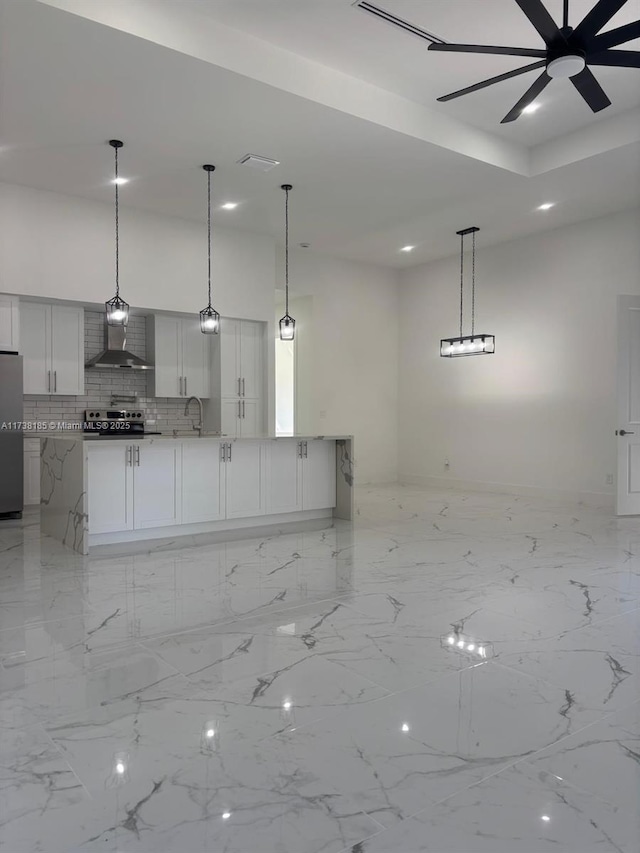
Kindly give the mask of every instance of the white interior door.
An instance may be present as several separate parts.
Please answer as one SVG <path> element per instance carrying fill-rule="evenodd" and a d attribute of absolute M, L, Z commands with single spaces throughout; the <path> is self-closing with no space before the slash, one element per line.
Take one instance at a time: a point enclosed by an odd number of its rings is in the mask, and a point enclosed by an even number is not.
<path fill-rule="evenodd" d="M 52 392 L 61 395 L 84 395 L 84 310 L 72 307 L 60 306 L 51 306 L 51 368 L 53 372 L 52 385 Z"/>
<path fill-rule="evenodd" d="M 618 302 L 618 401 L 617 442 L 617 515 L 640 515 L 640 296 L 620 296 Z"/>
<path fill-rule="evenodd" d="M 53 387 L 50 366 L 50 321 L 51 311 L 50 306 L 38 303 L 23 302 L 20 308 L 20 337 L 23 359 L 23 390 L 25 394 L 47 394 L 51 392 Z"/>

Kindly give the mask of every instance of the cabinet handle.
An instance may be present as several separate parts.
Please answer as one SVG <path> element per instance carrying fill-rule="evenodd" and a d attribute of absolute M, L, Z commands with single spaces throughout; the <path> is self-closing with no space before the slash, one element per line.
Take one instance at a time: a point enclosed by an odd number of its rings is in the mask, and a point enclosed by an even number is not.
<path fill-rule="evenodd" d="M 238 396 L 242 395 L 241 394 L 241 379 L 239 378 L 238 377 L 237 382 L 238 386 L 237 391 Z"/>
<path fill-rule="evenodd" d="M 54 370 L 54 392 L 57 392 L 57 372 L 58 371 Z"/>
<path fill-rule="evenodd" d="M 302 442 L 298 442 L 297 445 L 297 454 L 298 458 L 302 458 Z"/>
<path fill-rule="evenodd" d="M 184 396 L 187 396 L 187 378 L 185 375 L 184 380 Z"/>
<path fill-rule="evenodd" d="M 51 372 L 50 370 L 46 373 L 48 373 L 48 381 L 47 383 L 49 393 L 51 390 Z"/>
<path fill-rule="evenodd" d="M 132 461 L 132 446 L 128 446 L 126 449 L 126 464 L 128 467 L 132 467 L 133 462 Z"/>
<path fill-rule="evenodd" d="M 242 402 L 238 401 L 238 418 L 241 419 L 241 403 Z"/>
<path fill-rule="evenodd" d="M 242 395 L 244 398 L 245 394 L 245 378 L 242 378 Z"/>
<path fill-rule="evenodd" d="M 220 447 L 220 459 L 222 462 L 226 462 L 226 443 L 222 443 Z"/>
<path fill-rule="evenodd" d="M 304 458 L 308 458 L 308 450 L 307 441 L 305 441 L 303 442 L 304 446 Z"/>
<path fill-rule="evenodd" d="M 242 418 L 245 419 L 245 402 L 243 399 L 242 404 Z"/>
<path fill-rule="evenodd" d="M 227 458 L 229 462 L 231 461 L 232 457 L 232 444 L 230 443 L 228 443 L 228 456 Z"/>
<path fill-rule="evenodd" d="M 136 464 L 139 468 L 140 464 L 140 447 L 136 445 L 135 449 L 136 453 Z"/>

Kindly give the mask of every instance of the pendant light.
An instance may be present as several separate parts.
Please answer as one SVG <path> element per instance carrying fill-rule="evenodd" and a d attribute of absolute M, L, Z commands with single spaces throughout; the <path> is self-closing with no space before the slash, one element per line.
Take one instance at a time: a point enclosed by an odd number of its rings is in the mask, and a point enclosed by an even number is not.
<path fill-rule="evenodd" d="M 495 335 L 475 333 L 475 272 L 476 234 L 480 229 L 475 226 L 456 232 L 460 237 L 461 244 L 460 249 L 460 336 L 441 340 L 440 356 L 449 358 L 464 356 L 491 354 L 495 353 Z M 464 239 L 467 234 L 472 234 L 472 296 L 471 319 L 471 335 L 463 335 L 464 283 Z"/>
<path fill-rule="evenodd" d="M 115 267 L 116 289 L 115 296 L 105 303 L 106 314 L 106 318 L 108 325 L 117 326 L 126 326 L 129 318 L 129 306 L 125 301 L 120 298 L 119 289 L 119 189 L 118 160 L 118 150 L 123 147 L 123 142 L 119 140 L 111 139 L 108 144 L 114 149 L 115 161 L 115 174 L 114 178 L 115 192 Z"/>
<path fill-rule="evenodd" d="M 294 339 L 295 335 L 295 321 L 289 314 L 289 192 L 293 186 L 289 184 L 285 184 L 280 187 L 285 193 L 286 200 L 285 203 L 285 314 L 279 322 L 279 327 L 280 339 L 284 341 L 289 341 Z"/>
<path fill-rule="evenodd" d="M 208 234 L 208 306 L 199 312 L 201 332 L 204 334 L 218 334 L 220 327 L 220 314 L 211 306 L 211 173 L 215 170 L 215 166 L 206 163 L 202 168 L 207 172 L 207 212 Z"/>

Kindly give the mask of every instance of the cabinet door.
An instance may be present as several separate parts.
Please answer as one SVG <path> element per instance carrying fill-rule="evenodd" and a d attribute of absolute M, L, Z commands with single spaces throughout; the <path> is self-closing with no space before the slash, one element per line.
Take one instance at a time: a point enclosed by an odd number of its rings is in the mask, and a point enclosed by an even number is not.
<path fill-rule="evenodd" d="M 327 440 L 310 440 L 306 441 L 305 455 L 303 461 L 303 509 L 308 510 L 334 507 L 336 503 L 336 450 L 335 441 Z"/>
<path fill-rule="evenodd" d="M 243 440 L 228 443 L 228 453 L 230 457 L 226 464 L 226 518 L 239 518 L 262 515 L 266 513 L 266 462 L 265 455 L 266 447 L 264 442 Z"/>
<path fill-rule="evenodd" d="M 300 442 L 291 439 L 285 440 L 269 441 L 267 448 L 267 512 L 271 514 L 284 513 L 299 511 L 303 509 L 302 492 L 302 464 Z"/>
<path fill-rule="evenodd" d="M 60 306 L 51 306 L 51 361 L 50 368 L 52 372 L 51 388 L 53 394 L 64 395 L 84 395 L 84 310 L 72 307 Z"/>
<path fill-rule="evenodd" d="M 151 442 L 140 442 L 134 446 L 134 486 L 134 529 L 141 529 L 175 525 L 180 523 L 181 484 L 180 477 L 181 445 L 177 442 L 169 441 Z"/>
<path fill-rule="evenodd" d="M 250 437 L 259 436 L 261 432 L 261 419 L 260 415 L 261 407 L 261 401 L 254 399 L 246 399 L 242 398 L 240 402 L 240 407 L 239 434 L 244 437 Z"/>
<path fill-rule="evenodd" d="M 183 396 L 182 347 L 182 319 L 177 317 L 155 315 L 151 320 L 153 331 L 151 337 L 153 344 L 153 350 L 150 354 L 155 364 L 152 381 L 154 392 L 153 396 L 160 397 L 178 397 Z"/>
<path fill-rule="evenodd" d="M 239 398 L 232 398 L 221 400 L 221 425 L 220 432 L 226 436 L 235 436 L 240 435 L 241 419 L 240 420 L 241 410 L 241 402 Z"/>
<path fill-rule="evenodd" d="M 182 362 L 183 392 L 186 397 L 193 395 L 203 398 L 210 398 L 210 344 L 211 336 L 202 333 L 199 320 L 182 319 Z"/>
<path fill-rule="evenodd" d="M 207 440 L 195 440 L 182 442 L 182 523 L 190 523 L 216 521 L 224 518 L 224 464 L 221 459 L 223 443 Z"/>
<path fill-rule="evenodd" d="M 20 318 L 20 334 L 23 358 L 23 369 L 24 385 L 23 390 L 25 394 L 48 394 L 53 387 L 50 366 L 50 321 L 51 311 L 50 306 L 38 303 L 30 303 L 24 302 L 21 307 Z"/>
<path fill-rule="evenodd" d="M 240 321 L 222 318 L 220 329 L 220 367 L 221 375 L 220 379 L 221 387 L 220 393 L 222 397 L 237 397 L 240 393 L 239 345 L 240 333 Z"/>
<path fill-rule="evenodd" d="M 120 441 L 115 441 L 99 445 L 91 445 L 88 449 L 88 520 L 89 534 L 97 534 L 119 532 L 133 529 L 133 470 L 130 463 L 131 458 L 130 445 Z"/>
<path fill-rule="evenodd" d="M 17 297 L 0 294 L 0 350 L 12 352 L 19 352 L 19 302 Z"/>
<path fill-rule="evenodd" d="M 24 456 L 24 505 L 38 505 L 40 502 L 40 455 L 39 451 L 25 451 Z"/>
<path fill-rule="evenodd" d="M 262 356 L 263 328 L 261 323 L 249 321 L 240 321 L 240 365 L 241 393 L 244 398 L 259 398 L 262 394 Z"/>

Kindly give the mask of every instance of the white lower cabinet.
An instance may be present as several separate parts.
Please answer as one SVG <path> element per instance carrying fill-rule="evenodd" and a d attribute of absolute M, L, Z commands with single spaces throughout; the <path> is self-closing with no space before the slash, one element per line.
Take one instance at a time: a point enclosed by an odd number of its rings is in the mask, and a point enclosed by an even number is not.
<path fill-rule="evenodd" d="M 88 449 L 88 507 L 90 535 L 140 530 L 298 512 L 303 510 L 328 509 L 336 505 L 336 483 L 335 440 L 250 440 L 222 441 L 203 439 L 177 441 L 151 440 L 129 444 L 123 441 L 108 441 L 92 444 Z"/>
<path fill-rule="evenodd" d="M 328 508 L 336 506 L 336 442 L 331 440 L 315 439 L 302 442 L 303 448 L 303 509 L 307 510 Z"/>
<path fill-rule="evenodd" d="M 217 521 L 225 518 L 225 476 L 226 470 L 223 460 L 223 444 L 215 441 L 203 441 L 197 439 L 193 441 L 185 441 L 182 445 L 182 523 L 195 523 Z"/>
<path fill-rule="evenodd" d="M 179 524 L 181 520 L 181 485 L 180 480 L 181 470 L 181 444 L 166 442 L 147 443 L 141 442 L 133 446 L 133 489 L 134 529 L 154 528 Z"/>
<path fill-rule="evenodd" d="M 266 515 L 266 443 L 259 441 L 236 441 L 227 444 L 226 459 L 226 518 L 239 518 Z"/>
<path fill-rule="evenodd" d="M 25 439 L 24 444 L 24 485 L 23 502 L 25 506 L 32 505 L 38 505 L 40 501 L 40 443 L 39 439 Z"/>
<path fill-rule="evenodd" d="M 88 521 L 90 534 L 102 534 L 133 530 L 134 525 L 133 504 L 133 468 L 131 464 L 131 446 L 119 440 L 98 445 L 93 445 L 89 448 L 88 459 Z"/>
<path fill-rule="evenodd" d="M 267 501 L 268 511 L 271 514 L 295 512 L 303 509 L 302 492 L 302 467 L 301 442 L 291 439 L 271 441 L 268 450 L 268 475 L 267 480 L 269 485 Z"/>
<path fill-rule="evenodd" d="M 275 514 L 305 510 L 324 509 L 336 507 L 336 454 L 335 441 L 322 439 L 301 441 L 283 439 L 270 442 L 268 468 L 268 512 Z"/>

